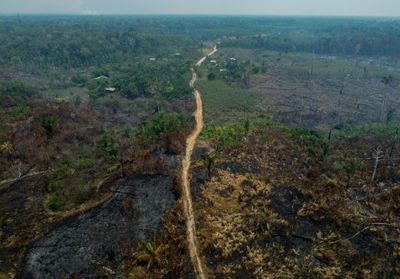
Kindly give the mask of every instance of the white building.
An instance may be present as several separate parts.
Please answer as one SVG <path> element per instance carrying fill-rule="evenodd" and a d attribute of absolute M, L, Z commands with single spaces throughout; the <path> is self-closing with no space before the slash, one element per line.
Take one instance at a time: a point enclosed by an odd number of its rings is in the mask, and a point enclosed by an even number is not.
<path fill-rule="evenodd" d="M 112 87 L 109 87 L 105 88 L 105 91 L 110 92 L 112 93 L 116 91 L 116 88 Z"/>

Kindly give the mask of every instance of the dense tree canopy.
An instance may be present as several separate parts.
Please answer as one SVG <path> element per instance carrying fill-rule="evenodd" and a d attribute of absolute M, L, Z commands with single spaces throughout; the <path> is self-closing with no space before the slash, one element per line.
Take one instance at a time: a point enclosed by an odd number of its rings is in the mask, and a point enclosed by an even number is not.
<path fill-rule="evenodd" d="M 13 17 L 0 17 L 0 54 L 0 62 L 4 65 L 60 66 L 70 68 L 93 66 L 132 60 L 142 55 L 155 56 L 159 55 L 168 56 L 178 51 L 193 59 L 199 46 L 193 42 L 212 40 L 221 40 L 223 45 L 252 48 L 260 48 L 283 51 L 301 51 L 317 53 L 332 54 L 383 56 L 396 55 L 400 54 L 400 21 L 395 19 L 359 18 L 313 18 L 291 17 L 216 17 L 194 16 L 190 17 L 174 16 L 107 16 L 87 17 L 73 16 L 55 17 L 47 16 Z"/>

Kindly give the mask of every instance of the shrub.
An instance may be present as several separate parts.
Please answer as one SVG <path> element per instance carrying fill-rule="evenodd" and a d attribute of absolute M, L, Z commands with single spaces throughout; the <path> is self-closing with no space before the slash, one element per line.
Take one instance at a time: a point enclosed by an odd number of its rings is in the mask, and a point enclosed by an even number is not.
<path fill-rule="evenodd" d="M 9 112 L 10 116 L 12 122 L 14 122 L 22 120 L 26 118 L 31 114 L 31 110 L 30 107 L 21 105 L 20 105 L 18 106 L 17 106 L 10 108 Z"/>
<path fill-rule="evenodd" d="M 80 185 L 77 185 L 73 187 L 70 194 L 71 194 L 71 198 L 72 200 L 73 206 L 78 206 L 82 204 L 90 199 L 90 190 L 85 187 Z"/>
<path fill-rule="evenodd" d="M 42 119 L 42 126 L 46 132 L 47 136 L 50 137 L 54 134 L 56 123 L 56 122 L 55 118 L 51 115 L 44 115 Z"/>
<path fill-rule="evenodd" d="M 339 168 L 340 168 L 346 173 L 347 179 L 347 187 L 350 187 L 351 180 L 357 172 L 361 170 L 363 168 L 363 164 L 361 161 L 351 158 L 353 159 L 348 159 L 344 160 L 339 164 Z"/>
<path fill-rule="evenodd" d="M 61 184 L 61 180 L 56 177 L 51 176 L 47 176 L 46 178 L 47 190 L 51 192 L 53 192 L 60 188 Z"/>
<path fill-rule="evenodd" d="M 1 82 L 0 85 L 0 97 L 5 96 L 16 97 L 16 96 L 25 98 L 28 97 L 32 96 L 37 90 L 37 89 L 30 85 L 18 81 L 15 81 L 11 82 Z"/>
<path fill-rule="evenodd" d="M 209 73 L 207 78 L 209 78 L 207 79 L 211 81 L 216 79 L 216 74 L 212 72 L 210 73 Z"/>
<path fill-rule="evenodd" d="M 61 202 L 58 195 L 56 194 L 50 194 L 47 198 L 45 203 L 45 207 L 51 211 L 57 211 L 61 209 Z"/>
<path fill-rule="evenodd" d="M 77 74 L 78 75 L 74 75 L 71 79 L 72 82 L 79 85 L 85 84 L 87 80 L 87 78 Z"/>
<path fill-rule="evenodd" d="M 388 124 L 392 122 L 395 114 L 395 109 L 393 108 L 389 108 L 386 115 L 386 123 Z"/>
<path fill-rule="evenodd" d="M 100 140 L 97 142 L 97 146 L 98 150 L 107 154 L 112 162 L 117 162 L 120 160 L 121 156 L 119 149 L 116 143 L 115 142 L 114 136 L 109 132 L 105 131 L 102 136 Z"/>
<path fill-rule="evenodd" d="M 91 90 L 91 92 L 90 90 L 88 94 L 89 96 L 89 100 L 92 105 L 96 102 L 97 99 L 101 97 L 101 94 L 96 90 Z"/>
<path fill-rule="evenodd" d="M 73 103 L 75 107 L 79 107 L 82 102 L 82 98 L 79 96 L 75 96 L 73 100 Z"/>
<path fill-rule="evenodd" d="M 311 131 L 300 128 L 296 128 L 284 127 L 283 130 L 292 138 L 295 143 L 302 146 L 309 147 L 317 145 L 322 145 L 323 143 L 322 139 L 320 134 L 314 131 Z"/>
<path fill-rule="evenodd" d="M 93 159 L 89 158 L 83 158 L 79 159 L 76 163 L 77 168 L 82 169 L 90 168 L 94 166 L 94 162 Z"/>
<path fill-rule="evenodd" d="M 218 158 L 219 157 L 218 154 L 214 153 L 215 154 L 206 154 L 201 156 L 202 161 L 205 165 L 207 169 L 208 173 L 208 177 L 210 178 L 212 173 L 212 170 L 215 165 Z"/>
<path fill-rule="evenodd" d="M 140 130 L 140 135 L 144 143 L 150 144 L 155 142 L 160 139 L 169 134 L 175 132 L 184 127 L 185 119 L 183 115 L 175 113 L 159 113 L 155 118 L 145 122 L 142 127 L 141 132 Z"/>

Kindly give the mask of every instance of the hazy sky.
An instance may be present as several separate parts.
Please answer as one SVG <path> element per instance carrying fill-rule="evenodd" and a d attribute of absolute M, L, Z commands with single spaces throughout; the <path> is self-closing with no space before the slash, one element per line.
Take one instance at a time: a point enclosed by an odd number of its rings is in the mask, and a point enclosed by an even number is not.
<path fill-rule="evenodd" d="M 0 13 L 6 14 L 23 13 L 93 14 L 242 14 L 275 15 L 344 15 L 367 16 L 400 16 L 400 0 L 0 0 Z"/>

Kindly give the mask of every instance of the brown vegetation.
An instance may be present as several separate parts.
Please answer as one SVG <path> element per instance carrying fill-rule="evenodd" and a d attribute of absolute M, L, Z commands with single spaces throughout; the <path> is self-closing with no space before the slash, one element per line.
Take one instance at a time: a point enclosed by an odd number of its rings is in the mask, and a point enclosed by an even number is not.
<path fill-rule="evenodd" d="M 199 237 L 202 254 L 207 257 L 208 268 L 212 270 L 216 278 L 317 278 L 377 278 L 383 275 L 389 278 L 395 278 L 400 272 L 398 268 L 399 232 L 400 226 L 398 202 L 399 187 L 392 179 L 399 176 L 385 176 L 382 167 L 378 175 L 379 182 L 371 183 L 372 166 L 363 157 L 366 142 L 370 146 L 383 140 L 378 137 L 371 137 L 336 141 L 324 162 L 318 154 L 310 153 L 310 149 L 319 150 L 320 146 L 318 141 L 308 141 L 306 136 L 276 128 L 265 126 L 246 137 L 242 138 L 240 147 L 223 151 L 211 179 L 203 184 L 199 181 L 194 187 L 201 187 L 201 194 L 196 199 L 195 207 L 199 226 Z M 340 166 L 344 156 L 365 160 L 365 166 L 355 172 L 349 187 L 345 171 Z M 193 170 L 199 176 L 201 171 Z"/>

